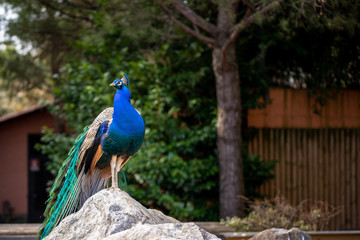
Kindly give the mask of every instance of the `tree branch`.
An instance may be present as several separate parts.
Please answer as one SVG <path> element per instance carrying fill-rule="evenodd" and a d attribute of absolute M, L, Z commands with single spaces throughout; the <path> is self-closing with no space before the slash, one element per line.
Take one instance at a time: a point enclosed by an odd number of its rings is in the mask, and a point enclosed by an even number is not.
<path fill-rule="evenodd" d="M 99 9 L 99 6 L 94 4 L 93 2 L 84 0 L 79 3 L 75 3 L 68 0 L 64 0 L 62 1 L 68 5 L 68 6 L 73 7 L 80 9 L 97 10 Z"/>
<path fill-rule="evenodd" d="M 172 4 L 177 11 L 181 14 L 188 20 L 195 25 L 207 32 L 213 36 L 215 36 L 217 31 L 217 27 L 214 25 L 210 23 L 201 17 L 193 11 L 180 0 L 174 0 Z"/>
<path fill-rule="evenodd" d="M 246 0 L 243 0 L 243 3 L 247 8 L 245 15 L 245 18 L 249 17 L 254 11 L 254 7 Z"/>
<path fill-rule="evenodd" d="M 168 16 L 171 21 L 177 25 L 184 31 L 189 34 L 195 37 L 204 43 L 209 45 L 211 47 L 215 47 L 216 44 L 215 39 L 211 38 L 212 37 L 207 37 L 201 34 L 190 28 L 178 20 L 173 16 L 171 12 L 165 5 L 161 0 L 157 0 L 160 6 L 165 12 Z"/>
<path fill-rule="evenodd" d="M 37 0 L 46 7 L 53 10 L 57 11 L 63 15 L 67 16 L 74 19 L 79 19 L 84 20 L 88 22 L 91 22 L 91 19 L 85 16 L 77 16 L 68 12 L 65 11 L 59 7 L 57 7 L 51 4 L 50 1 L 44 0 Z"/>
<path fill-rule="evenodd" d="M 235 41 L 240 33 L 246 28 L 254 22 L 254 21 L 257 17 L 266 15 L 269 12 L 278 6 L 280 2 L 284 1 L 282 0 L 277 0 L 259 10 L 247 17 L 246 16 L 237 24 L 232 28 L 231 34 L 229 38 L 226 42 L 222 47 L 222 50 L 223 54 L 224 54 L 231 43 Z"/>

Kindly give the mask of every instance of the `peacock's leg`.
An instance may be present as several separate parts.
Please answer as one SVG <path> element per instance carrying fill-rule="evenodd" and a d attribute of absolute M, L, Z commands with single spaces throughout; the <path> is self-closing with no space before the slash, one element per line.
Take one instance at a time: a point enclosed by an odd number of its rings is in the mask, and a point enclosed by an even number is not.
<path fill-rule="evenodd" d="M 118 187 L 117 180 L 116 163 L 117 156 L 115 155 L 113 155 L 110 164 L 111 168 L 112 182 L 112 186 L 111 188 L 117 189 Z"/>
<path fill-rule="evenodd" d="M 123 161 L 124 160 L 120 157 L 117 158 L 116 168 L 115 173 L 116 171 L 116 179 L 118 185 L 118 173 L 121 169 Z"/>

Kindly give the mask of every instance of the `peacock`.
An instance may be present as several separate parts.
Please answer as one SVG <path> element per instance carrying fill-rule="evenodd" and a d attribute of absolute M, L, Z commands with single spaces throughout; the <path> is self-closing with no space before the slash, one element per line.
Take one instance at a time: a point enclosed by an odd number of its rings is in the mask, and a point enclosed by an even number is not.
<path fill-rule="evenodd" d="M 74 145 L 59 171 L 54 183 L 51 189 L 44 214 L 45 219 L 39 230 L 39 238 L 44 239 L 60 221 L 70 214 L 79 210 L 87 199 L 97 192 L 107 187 L 111 176 L 112 182 L 111 188 L 118 189 L 118 172 L 139 149 L 143 142 L 145 131 L 145 127 L 143 119 L 140 114 L 130 103 L 129 79 L 125 73 L 123 78 L 115 80 L 109 85 L 117 89 L 114 99 L 114 107 L 108 108 L 101 112 L 95 119 L 91 125 L 85 128 L 75 141 Z"/>

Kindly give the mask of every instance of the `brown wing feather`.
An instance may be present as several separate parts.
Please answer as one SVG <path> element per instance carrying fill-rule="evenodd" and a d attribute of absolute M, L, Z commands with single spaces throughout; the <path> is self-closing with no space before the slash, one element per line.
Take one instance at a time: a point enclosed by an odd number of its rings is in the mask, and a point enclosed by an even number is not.
<path fill-rule="evenodd" d="M 90 167 L 90 176 L 92 176 L 94 170 L 97 163 L 102 156 L 103 155 L 103 151 L 101 149 L 101 145 L 99 145 L 97 150 L 92 160 Z"/>
<path fill-rule="evenodd" d="M 111 177 L 111 169 L 110 164 L 109 166 L 104 168 L 100 170 L 100 175 L 102 179 L 107 179 Z"/>
<path fill-rule="evenodd" d="M 78 167 L 82 165 L 82 161 L 84 160 L 84 156 L 86 152 L 92 145 L 97 133 L 99 127 L 103 122 L 108 121 L 109 121 L 109 125 L 112 120 L 113 110 L 112 106 L 111 108 L 107 108 L 100 113 L 95 119 L 91 125 L 88 128 L 84 141 L 81 146 L 79 152 L 79 160 Z"/>

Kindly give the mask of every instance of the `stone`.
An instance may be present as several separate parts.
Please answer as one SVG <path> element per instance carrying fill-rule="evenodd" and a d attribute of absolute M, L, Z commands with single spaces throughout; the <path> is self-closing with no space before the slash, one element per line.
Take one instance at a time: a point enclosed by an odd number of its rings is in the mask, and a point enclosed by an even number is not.
<path fill-rule="evenodd" d="M 249 239 L 252 240 L 311 240 L 311 237 L 305 232 L 304 232 L 297 228 L 293 228 L 289 230 L 276 228 L 271 228 L 273 229 L 268 229 L 261 232 Z"/>
<path fill-rule="evenodd" d="M 220 239 L 215 236 L 209 233 L 204 230 L 199 228 L 196 224 L 192 223 L 166 223 L 162 224 L 153 225 L 147 224 L 138 224 L 132 228 L 109 236 L 104 240 L 119 240 L 124 239 L 128 240 L 151 239 L 168 239 L 187 240 Z"/>
<path fill-rule="evenodd" d="M 86 201 L 81 209 L 77 212 L 70 215 L 63 219 L 60 223 L 45 239 L 48 240 L 58 239 L 64 240 L 69 239 L 105 239 L 109 240 L 124 239 L 149 239 L 153 240 L 160 239 L 212 239 L 219 239 L 214 235 L 207 232 L 193 223 L 182 223 L 175 219 L 165 215 L 160 211 L 153 209 L 147 209 L 134 199 L 127 194 L 126 192 L 112 189 L 106 189 L 97 193 Z"/>

